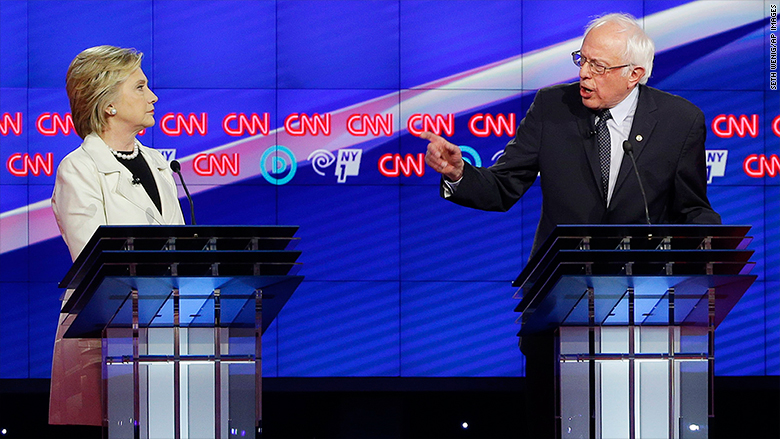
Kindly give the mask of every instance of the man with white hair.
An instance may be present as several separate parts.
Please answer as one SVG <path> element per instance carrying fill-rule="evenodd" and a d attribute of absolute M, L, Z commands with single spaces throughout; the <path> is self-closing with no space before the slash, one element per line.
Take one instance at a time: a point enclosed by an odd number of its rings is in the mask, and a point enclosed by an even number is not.
<path fill-rule="evenodd" d="M 645 85 L 652 69 L 655 46 L 633 17 L 625 14 L 609 14 L 593 20 L 587 27 L 581 49 L 572 53 L 573 62 L 579 69 L 579 82 L 553 86 L 538 91 L 532 104 L 502 156 L 490 168 L 477 168 L 463 161 L 459 148 L 441 137 L 425 131 L 421 137 L 429 141 L 426 163 L 442 175 L 441 196 L 461 205 L 484 210 L 505 211 L 514 205 L 540 175 L 543 203 L 532 252 L 534 254 L 557 224 L 586 224 L 675 223 L 720 224 L 720 217 L 711 207 L 706 193 L 705 120 L 701 110 L 688 101 Z M 527 359 L 526 376 L 528 403 L 524 428 L 529 437 L 555 437 L 554 362 L 554 339 L 550 332 L 522 338 L 522 350 Z M 647 196 L 647 212 L 631 160 L 623 158 L 625 141 L 632 148 Z"/>
<path fill-rule="evenodd" d="M 631 161 L 623 158 L 625 140 L 631 144 L 647 195 L 649 221 L 655 224 L 674 223 L 720 224 L 720 217 L 711 207 L 706 194 L 705 121 L 702 111 L 687 100 L 644 85 L 651 73 L 655 46 L 632 16 L 625 14 L 609 14 L 593 20 L 587 27 L 581 49 L 572 53 L 573 62 L 579 69 L 580 82 L 541 89 L 502 156 L 490 168 L 476 168 L 463 161 L 459 147 L 427 131 L 420 136 L 429 141 L 426 163 L 442 175 L 441 196 L 461 205 L 489 211 L 505 211 L 512 207 L 540 175 L 543 200 L 542 213 L 535 237 L 532 255 L 557 224 L 626 224 L 647 222 L 643 200 Z"/>

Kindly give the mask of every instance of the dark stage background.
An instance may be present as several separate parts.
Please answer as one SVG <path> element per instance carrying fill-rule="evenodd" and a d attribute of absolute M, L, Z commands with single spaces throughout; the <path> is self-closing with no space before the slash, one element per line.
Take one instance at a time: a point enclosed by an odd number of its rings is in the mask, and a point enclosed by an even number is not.
<path fill-rule="evenodd" d="M 701 107 L 707 116 L 709 197 L 726 224 L 750 224 L 757 280 L 716 332 L 718 396 L 755 387 L 776 404 L 780 357 L 780 105 L 770 57 L 778 2 L 757 0 L 715 1 L 386 0 L 256 1 L 0 1 L 0 161 L 0 291 L 0 395 L 7 419 L 19 422 L 3 394 L 35 400 L 46 392 L 61 291 L 56 286 L 71 263 L 51 212 L 50 200 L 57 163 L 81 143 L 73 128 L 63 82 L 68 64 L 82 49 L 101 44 L 134 47 L 146 54 L 142 66 L 158 99 L 155 125 L 139 139 L 181 163 L 202 224 L 298 224 L 305 280 L 263 338 L 263 375 L 268 378 L 266 407 L 291 403 L 296 383 L 311 383 L 302 393 L 314 399 L 364 390 L 402 400 L 423 391 L 439 402 L 419 408 L 433 416 L 458 400 L 440 395 L 455 391 L 486 401 L 501 401 L 503 420 L 518 415 L 522 389 L 525 362 L 517 346 L 512 281 L 521 270 L 531 248 L 541 203 L 538 183 L 508 214 L 477 212 L 453 205 L 438 198 L 438 175 L 425 169 L 422 159 L 427 143 L 414 136 L 423 128 L 433 129 L 460 145 L 470 162 L 489 166 L 507 143 L 538 88 L 577 79 L 569 53 L 579 48 L 583 28 L 593 16 L 618 10 L 638 17 L 657 45 L 656 66 L 649 85 L 683 96 Z M 403 418 L 410 404 L 389 411 Z M 334 405 L 319 413 L 339 411 Z"/>

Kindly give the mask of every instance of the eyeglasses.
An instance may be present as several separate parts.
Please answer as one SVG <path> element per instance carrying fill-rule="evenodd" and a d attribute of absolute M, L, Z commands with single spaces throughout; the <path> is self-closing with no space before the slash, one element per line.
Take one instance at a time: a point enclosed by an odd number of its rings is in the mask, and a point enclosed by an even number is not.
<path fill-rule="evenodd" d="M 628 64 L 617 66 L 612 67 L 608 67 L 596 61 L 588 59 L 581 54 L 581 51 L 578 50 L 571 53 L 573 63 L 578 67 L 581 68 L 584 64 L 588 64 L 591 72 L 598 75 L 602 75 L 611 70 L 630 66 L 633 64 Z"/>

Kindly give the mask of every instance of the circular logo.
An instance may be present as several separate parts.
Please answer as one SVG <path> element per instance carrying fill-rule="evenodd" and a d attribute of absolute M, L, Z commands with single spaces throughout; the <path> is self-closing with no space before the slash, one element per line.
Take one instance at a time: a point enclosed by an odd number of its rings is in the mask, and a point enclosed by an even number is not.
<path fill-rule="evenodd" d="M 325 176 L 323 169 L 328 167 L 335 162 L 336 158 L 330 151 L 323 149 L 319 149 L 314 151 L 308 156 L 308 160 L 311 162 L 312 168 L 316 173 L 322 176 Z"/>
<path fill-rule="evenodd" d="M 481 167 L 482 165 L 481 157 L 476 150 L 468 146 L 460 145 L 459 147 L 463 154 L 463 160 L 476 167 Z M 467 154 L 472 158 L 467 157 L 466 154 Z"/>
<path fill-rule="evenodd" d="M 279 145 L 275 145 L 268 148 L 263 154 L 261 158 L 260 165 L 261 172 L 264 178 L 270 183 L 276 185 L 283 185 L 289 182 L 294 176 L 297 170 L 297 161 L 293 153 L 289 148 Z"/>

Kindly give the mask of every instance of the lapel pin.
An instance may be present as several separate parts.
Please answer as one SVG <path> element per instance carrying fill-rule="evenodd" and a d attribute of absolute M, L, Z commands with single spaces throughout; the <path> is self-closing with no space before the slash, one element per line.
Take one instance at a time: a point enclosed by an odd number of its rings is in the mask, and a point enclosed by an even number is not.
<path fill-rule="evenodd" d="M 636 141 L 641 142 L 643 140 L 643 136 L 640 134 L 639 134 L 635 136 L 636 140 Z"/>

